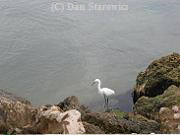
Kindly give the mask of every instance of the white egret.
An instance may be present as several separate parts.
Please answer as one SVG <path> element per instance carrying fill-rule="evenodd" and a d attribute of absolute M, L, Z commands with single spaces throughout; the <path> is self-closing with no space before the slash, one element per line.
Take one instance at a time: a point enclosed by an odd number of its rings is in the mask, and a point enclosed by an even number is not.
<path fill-rule="evenodd" d="M 100 79 L 95 79 L 92 84 L 93 86 L 96 82 L 97 84 L 97 86 L 99 94 L 103 95 L 104 97 L 105 103 L 105 107 L 107 107 L 107 112 L 109 110 L 108 105 L 109 101 L 108 97 L 114 95 L 115 93 L 115 91 L 111 89 L 107 88 L 101 88 L 101 83 Z"/>

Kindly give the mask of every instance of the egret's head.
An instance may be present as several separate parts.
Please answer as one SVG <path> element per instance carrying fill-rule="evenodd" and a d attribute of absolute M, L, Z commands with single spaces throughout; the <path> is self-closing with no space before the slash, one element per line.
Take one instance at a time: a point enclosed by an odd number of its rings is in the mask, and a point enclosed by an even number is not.
<path fill-rule="evenodd" d="M 100 79 L 95 79 L 92 84 L 93 85 L 97 83 L 100 83 Z"/>

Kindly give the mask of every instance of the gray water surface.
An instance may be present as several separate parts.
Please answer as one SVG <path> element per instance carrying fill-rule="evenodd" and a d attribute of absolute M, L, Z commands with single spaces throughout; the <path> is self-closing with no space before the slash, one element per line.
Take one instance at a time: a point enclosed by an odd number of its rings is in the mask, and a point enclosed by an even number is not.
<path fill-rule="evenodd" d="M 31 101 L 35 105 L 57 103 L 66 97 L 73 95 L 78 96 L 82 104 L 88 105 L 93 110 L 103 110 L 103 97 L 98 95 L 96 87 L 89 86 L 95 78 L 101 79 L 104 87 L 108 87 L 115 90 L 116 94 L 111 101 L 111 105 L 127 111 L 131 111 L 132 101 L 130 91 L 134 86 L 136 77 L 138 73 L 146 68 L 151 61 L 172 52 L 180 52 L 180 0 L 126 0 L 122 1 L 114 0 L 83 0 L 75 0 L 79 4 L 87 4 L 90 2 L 101 4 L 128 4 L 130 10 L 126 11 L 87 11 L 52 12 L 50 7 L 53 2 L 62 2 L 62 0 L 55 1 L 43 0 L 0 0 L 0 88 L 7 90 L 18 95 L 26 98 Z"/>

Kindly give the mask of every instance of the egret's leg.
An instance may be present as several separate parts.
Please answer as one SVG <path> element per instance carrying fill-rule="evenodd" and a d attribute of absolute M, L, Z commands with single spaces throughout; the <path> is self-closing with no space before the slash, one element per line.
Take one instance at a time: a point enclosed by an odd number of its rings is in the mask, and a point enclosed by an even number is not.
<path fill-rule="evenodd" d="M 106 96 L 104 94 L 105 105 L 104 103 L 104 108 L 106 108 Z"/>
<path fill-rule="evenodd" d="M 107 95 L 106 98 L 106 110 L 107 108 L 107 101 L 108 103 L 107 99 Z"/>
<path fill-rule="evenodd" d="M 107 110 L 109 110 L 108 103 L 109 105 L 109 100 L 107 96 Z"/>
<path fill-rule="evenodd" d="M 106 98 L 106 103 L 105 108 L 107 111 L 107 96 L 105 96 Z"/>

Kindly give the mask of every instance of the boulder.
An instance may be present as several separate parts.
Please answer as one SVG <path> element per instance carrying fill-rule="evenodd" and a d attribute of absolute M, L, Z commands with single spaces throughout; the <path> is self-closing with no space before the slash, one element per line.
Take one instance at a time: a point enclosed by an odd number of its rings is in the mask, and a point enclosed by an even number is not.
<path fill-rule="evenodd" d="M 87 113 L 91 111 L 88 109 L 89 108 L 85 106 L 80 104 L 80 103 L 77 97 L 73 96 L 69 96 L 71 97 L 67 97 L 66 99 L 63 99 L 65 100 L 61 102 L 56 106 L 59 106 L 63 111 L 67 111 L 73 109 L 75 109 L 79 111 L 80 113 L 81 111 L 82 118 L 83 120 L 83 118 L 86 114 Z"/>
<path fill-rule="evenodd" d="M 99 128 L 99 127 L 89 123 L 85 122 L 83 122 L 84 128 L 85 126 L 85 130 L 86 132 L 84 133 L 89 134 L 104 134 L 106 133 Z"/>
<path fill-rule="evenodd" d="M 76 134 L 85 133 L 85 130 L 82 122 L 81 121 L 81 114 L 78 110 L 74 109 L 69 110 L 67 111 L 63 111 L 59 106 L 53 105 L 45 105 L 38 108 L 36 108 L 32 107 L 31 103 L 28 101 L 22 98 L 18 97 L 15 96 L 10 93 L 0 90 L 0 133 L 7 133 L 5 132 L 12 133 L 34 134 L 40 133 L 44 134 L 51 133 L 65 133 Z"/>
<path fill-rule="evenodd" d="M 56 106 L 59 106 L 62 110 L 66 111 L 72 109 L 79 109 L 80 105 L 81 106 L 77 97 L 73 96 L 69 96 L 71 97 L 67 97 L 66 99 L 63 99 L 65 100 L 61 102 Z"/>
<path fill-rule="evenodd" d="M 13 95 L 13 94 L 6 92 L 2 90 L 0 90 L 0 133 L 2 133 L 6 132 L 10 129 L 13 129 L 18 127 L 22 127 L 30 123 L 32 123 L 32 121 L 34 121 L 36 113 L 36 111 L 32 106 L 30 102 L 24 99 Z"/>
<path fill-rule="evenodd" d="M 82 122 L 81 121 L 81 116 L 80 112 L 74 109 L 75 110 L 71 110 L 64 112 L 57 106 L 45 107 L 47 106 L 40 106 L 42 107 L 38 108 L 38 112 L 36 118 L 36 120 L 30 125 L 24 126 L 23 128 L 19 129 L 20 132 L 17 131 L 17 133 L 29 134 L 30 133 L 47 134 L 51 133 L 52 134 L 78 134 L 85 133 L 85 130 Z"/>
<path fill-rule="evenodd" d="M 180 102 L 180 88 L 176 86 L 172 85 L 161 95 L 154 97 L 146 97 L 144 96 L 138 99 L 134 106 L 134 111 L 136 114 L 140 114 L 151 119 L 153 119 L 161 123 L 161 132 L 164 133 L 177 133 L 176 130 L 177 132 L 178 123 L 180 123 L 180 114 L 179 110 Z"/>
<path fill-rule="evenodd" d="M 141 130 L 140 131 L 139 133 L 160 133 L 160 125 L 157 121 L 150 119 L 147 118 L 139 114 L 136 114 L 131 112 L 129 113 L 128 114 L 127 119 L 129 120 L 137 123 L 137 125 L 139 125 Z"/>
<path fill-rule="evenodd" d="M 180 121 L 180 112 L 174 112 L 173 107 L 172 109 L 170 108 L 166 108 L 165 110 L 164 108 L 162 112 L 162 108 L 161 110 L 160 108 L 161 112 L 159 112 L 159 120 L 158 120 L 161 124 L 161 132 L 164 133 L 175 134 L 180 133 L 178 128 Z M 177 107 L 180 108 L 180 106 Z"/>
<path fill-rule="evenodd" d="M 180 105 L 180 88 L 173 85 L 172 85 L 161 95 L 154 97 L 146 97 L 144 96 L 138 99 L 134 106 L 134 112 L 138 114 L 140 114 L 149 118 L 156 119 L 155 117 L 156 117 L 160 110 L 160 108 L 164 107 L 168 107 L 170 108 L 175 105 Z"/>
<path fill-rule="evenodd" d="M 85 118 L 85 121 L 98 127 L 107 134 L 127 133 L 143 133 L 145 134 L 155 132 L 155 133 L 159 133 L 159 129 L 160 127 L 158 123 L 156 122 L 151 122 L 145 121 L 131 120 L 120 117 L 115 114 L 117 113 L 111 112 L 103 112 L 101 113 L 88 113 Z"/>
<path fill-rule="evenodd" d="M 178 87 L 180 86 L 180 55 L 177 53 L 173 53 L 173 54 L 163 57 L 158 60 L 153 61 L 144 72 L 139 73 L 136 80 L 136 85 L 133 92 L 133 98 L 134 104 L 141 96 L 154 97 L 163 93 L 169 86 L 174 85 Z"/>
<path fill-rule="evenodd" d="M 84 127 L 81 121 L 81 113 L 78 111 L 74 109 L 75 110 L 71 110 L 63 112 L 62 112 L 58 106 L 52 106 L 52 107 L 45 109 L 43 108 L 45 107 L 41 107 L 38 112 L 37 118 L 36 122 L 37 121 L 34 125 L 35 128 L 36 126 L 36 132 L 39 133 L 51 133 L 55 134 L 59 133 L 72 134 L 77 134 L 84 133 L 85 131 Z"/>

